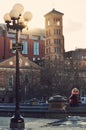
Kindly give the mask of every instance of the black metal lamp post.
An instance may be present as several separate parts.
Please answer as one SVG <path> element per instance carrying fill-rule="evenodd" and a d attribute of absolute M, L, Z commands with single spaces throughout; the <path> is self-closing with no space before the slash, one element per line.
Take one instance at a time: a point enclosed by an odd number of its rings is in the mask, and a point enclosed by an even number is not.
<path fill-rule="evenodd" d="M 11 29 L 16 31 L 16 48 L 15 46 L 16 54 L 16 81 L 15 96 L 15 113 L 13 117 L 11 118 L 10 123 L 10 129 L 13 130 L 19 130 L 17 129 L 21 130 L 21 129 L 23 130 L 24 128 L 24 124 L 25 126 L 24 121 L 23 117 L 20 115 L 19 102 L 19 90 L 20 86 L 19 71 L 19 52 L 22 48 L 22 46 L 19 42 L 19 32 L 23 30 L 23 29 L 27 27 L 27 23 L 30 19 L 31 21 L 32 15 L 30 12 L 26 12 L 22 15 L 23 10 L 23 6 L 21 4 L 17 4 L 15 5 L 14 6 L 10 13 L 5 14 L 4 19 L 6 23 L 7 27 L 7 29 Z"/>

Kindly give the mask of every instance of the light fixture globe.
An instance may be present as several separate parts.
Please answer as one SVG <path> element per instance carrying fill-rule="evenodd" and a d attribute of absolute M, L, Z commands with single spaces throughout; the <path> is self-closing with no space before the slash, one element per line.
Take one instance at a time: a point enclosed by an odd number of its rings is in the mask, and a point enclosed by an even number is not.
<path fill-rule="evenodd" d="M 11 18 L 9 14 L 10 13 L 6 13 L 4 16 L 4 20 L 7 24 L 7 22 L 10 23 L 11 22 Z"/>
<path fill-rule="evenodd" d="M 11 19 L 15 19 L 15 20 L 19 18 L 20 14 L 18 11 L 18 10 L 13 9 L 10 11 L 10 15 Z"/>
<path fill-rule="evenodd" d="M 19 12 L 20 16 L 24 10 L 24 8 L 22 4 L 18 3 L 13 6 L 13 10 L 17 10 Z"/>
<path fill-rule="evenodd" d="M 23 16 L 24 20 L 28 22 L 29 21 L 32 19 L 32 13 L 28 11 L 26 12 L 25 12 Z"/>
<path fill-rule="evenodd" d="M 21 28 L 25 28 L 27 24 L 25 23 L 27 22 L 25 22 L 23 17 L 20 17 L 19 21 L 19 25 L 23 27 Z"/>

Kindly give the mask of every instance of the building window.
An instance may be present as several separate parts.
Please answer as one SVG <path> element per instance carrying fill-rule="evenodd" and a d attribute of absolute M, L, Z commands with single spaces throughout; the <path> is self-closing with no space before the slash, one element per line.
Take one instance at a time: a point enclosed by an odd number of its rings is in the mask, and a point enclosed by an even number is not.
<path fill-rule="evenodd" d="M 34 41 L 34 55 L 39 55 L 39 42 L 38 41 Z"/>
<path fill-rule="evenodd" d="M 12 88 L 13 84 L 13 75 L 11 75 L 8 80 L 9 80 L 8 83 L 9 88 Z"/>
<path fill-rule="evenodd" d="M 47 48 L 46 50 L 46 54 L 49 54 L 50 52 L 50 48 Z"/>
<path fill-rule="evenodd" d="M 58 29 L 54 29 L 54 34 L 58 34 Z"/>
<path fill-rule="evenodd" d="M 50 20 L 48 20 L 47 24 L 49 27 L 50 23 Z"/>
<path fill-rule="evenodd" d="M 58 39 L 54 39 L 54 44 L 57 45 L 58 45 L 59 41 Z"/>
<path fill-rule="evenodd" d="M 56 53 L 58 52 L 58 48 L 55 47 L 54 50 L 55 54 Z"/>
<path fill-rule="evenodd" d="M 60 35 L 61 34 L 61 30 L 59 29 L 54 29 L 54 34 Z"/>
<path fill-rule="evenodd" d="M 56 53 L 60 53 L 61 51 L 61 49 L 56 47 L 54 49 L 55 54 Z"/>
<path fill-rule="evenodd" d="M 57 26 L 60 26 L 60 20 L 57 21 Z"/>
<path fill-rule="evenodd" d="M 54 39 L 54 44 L 56 45 L 60 45 L 61 43 L 61 39 Z"/>
<path fill-rule="evenodd" d="M 28 54 L 28 44 L 26 40 L 23 40 L 22 43 L 23 47 L 22 54 Z"/>
<path fill-rule="evenodd" d="M 9 65 L 12 66 L 13 65 L 13 61 L 9 61 Z"/>
<path fill-rule="evenodd" d="M 50 39 L 49 39 L 47 40 L 46 41 L 46 46 L 50 45 Z"/>
<path fill-rule="evenodd" d="M 61 39 L 58 39 L 58 44 L 60 47 L 61 43 Z"/>
<path fill-rule="evenodd" d="M 25 85 L 29 84 L 28 83 L 28 75 L 26 73 L 25 78 Z"/>
<path fill-rule="evenodd" d="M 55 25 L 56 24 L 58 26 L 60 26 L 60 19 L 56 18 L 53 19 Z"/>

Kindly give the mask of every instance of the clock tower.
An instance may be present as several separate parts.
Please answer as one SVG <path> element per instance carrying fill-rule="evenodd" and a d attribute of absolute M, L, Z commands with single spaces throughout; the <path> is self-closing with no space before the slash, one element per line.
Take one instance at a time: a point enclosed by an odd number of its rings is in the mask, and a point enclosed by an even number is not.
<path fill-rule="evenodd" d="M 55 10 L 54 8 L 52 11 L 46 14 L 45 14 L 44 18 L 45 16 L 45 32 L 46 30 L 45 35 L 45 60 L 49 60 L 53 61 L 51 60 L 57 60 L 55 59 L 59 60 L 63 60 L 64 58 L 64 43 L 63 28 L 63 22 L 62 17 L 64 14 Z"/>

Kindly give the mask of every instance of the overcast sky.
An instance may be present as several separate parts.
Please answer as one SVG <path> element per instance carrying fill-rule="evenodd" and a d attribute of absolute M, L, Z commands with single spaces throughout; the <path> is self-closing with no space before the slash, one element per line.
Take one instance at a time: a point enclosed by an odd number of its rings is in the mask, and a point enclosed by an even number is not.
<path fill-rule="evenodd" d="M 63 30 L 65 41 L 65 50 L 67 51 L 71 50 L 75 50 L 77 48 L 86 48 L 86 0 L 4 0 L 0 1 L 0 23 L 4 23 L 3 16 L 4 18 L 4 14 L 10 12 L 10 11 L 14 5 L 14 4 L 19 3 L 21 3 L 24 7 L 24 11 L 30 11 L 32 13 L 33 17 L 31 21 L 29 23 L 29 27 L 32 28 L 40 28 L 38 27 L 44 28 L 45 23 L 44 20 L 44 15 L 49 12 L 54 8 L 58 11 L 64 13 L 63 20 Z"/>

